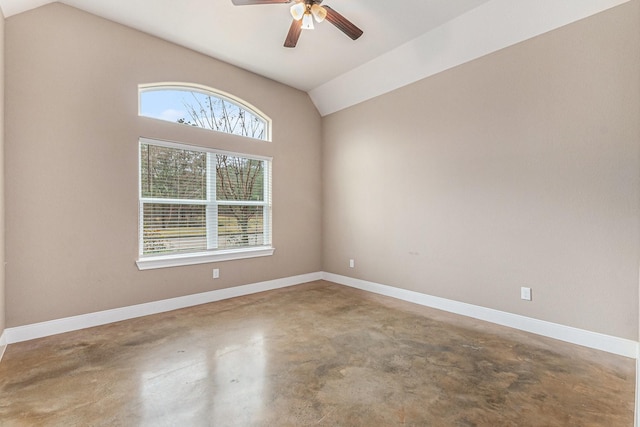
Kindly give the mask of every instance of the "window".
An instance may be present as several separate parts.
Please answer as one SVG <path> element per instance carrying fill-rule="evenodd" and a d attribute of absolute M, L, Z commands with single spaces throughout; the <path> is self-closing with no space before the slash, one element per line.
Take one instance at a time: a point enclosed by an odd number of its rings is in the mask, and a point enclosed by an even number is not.
<path fill-rule="evenodd" d="M 225 93 L 201 86 L 165 83 L 161 84 L 139 85 L 139 115 L 172 122 L 266 141 L 270 141 L 270 121 L 267 116 L 248 104 Z"/>
<path fill-rule="evenodd" d="M 179 144 L 146 139 L 140 139 L 139 186 L 140 201 L 139 210 L 139 259 L 137 263 L 140 269 L 164 267 L 269 255 L 273 253 L 271 245 L 271 160 L 267 158 L 230 153 Z"/>

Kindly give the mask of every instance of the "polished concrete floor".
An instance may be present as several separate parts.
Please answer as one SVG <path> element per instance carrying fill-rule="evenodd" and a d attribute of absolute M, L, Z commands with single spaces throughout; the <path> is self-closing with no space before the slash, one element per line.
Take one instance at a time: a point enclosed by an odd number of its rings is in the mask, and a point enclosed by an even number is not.
<path fill-rule="evenodd" d="M 0 425 L 6 426 L 402 426 L 633 426 L 635 361 L 324 282 L 306 284 L 26 342 L 10 345 L 0 366 Z"/>

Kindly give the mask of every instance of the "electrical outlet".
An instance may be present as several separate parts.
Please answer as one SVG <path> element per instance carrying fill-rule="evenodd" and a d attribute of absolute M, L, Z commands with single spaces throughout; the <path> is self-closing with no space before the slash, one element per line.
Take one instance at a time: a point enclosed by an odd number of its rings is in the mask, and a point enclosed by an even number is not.
<path fill-rule="evenodd" d="M 219 269 L 215 268 L 217 269 L 213 269 L 213 277 L 214 279 L 218 279 L 219 277 Z"/>
<path fill-rule="evenodd" d="M 349 266 L 350 268 L 354 268 L 355 267 L 355 263 L 354 259 L 350 259 L 349 262 Z"/>
<path fill-rule="evenodd" d="M 531 301 L 532 299 L 532 297 L 531 288 L 527 287 L 521 287 L 521 299 L 524 300 Z"/>

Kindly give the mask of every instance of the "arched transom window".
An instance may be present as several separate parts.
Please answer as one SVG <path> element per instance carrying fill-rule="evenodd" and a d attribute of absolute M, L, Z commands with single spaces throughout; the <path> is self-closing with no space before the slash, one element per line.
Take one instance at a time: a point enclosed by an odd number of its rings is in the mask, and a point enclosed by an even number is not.
<path fill-rule="evenodd" d="M 267 141 L 271 141 L 270 126 L 271 120 L 256 108 L 245 102 L 226 93 L 202 86 L 195 85 L 168 83 L 139 85 L 139 115 L 195 127 Z"/>

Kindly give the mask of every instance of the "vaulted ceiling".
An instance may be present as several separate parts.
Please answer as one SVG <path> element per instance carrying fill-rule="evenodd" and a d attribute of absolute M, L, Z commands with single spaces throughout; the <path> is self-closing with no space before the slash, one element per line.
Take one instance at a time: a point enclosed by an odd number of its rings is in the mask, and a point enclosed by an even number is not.
<path fill-rule="evenodd" d="M 623 3 L 629 0 L 462 0 L 325 0 L 322 4 L 331 6 L 363 30 L 365 34 L 354 42 L 327 21 L 315 25 L 315 30 L 304 30 L 296 48 L 289 49 L 282 46 L 291 22 L 288 4 L 234 6 L 230 0 L 64 0 L 63 3 L 156 36 L 224 61 L 307 92 L 323 116 L 420 79 Z M 0 6 L 6 18 L 53 1 L 49 0 L 0 0 Z"/>

